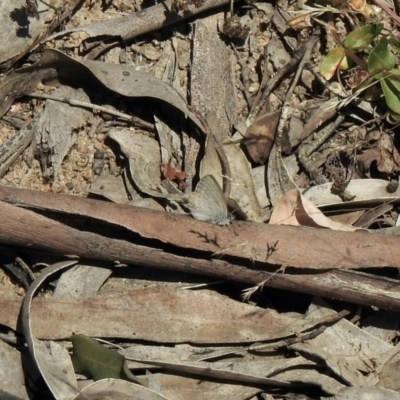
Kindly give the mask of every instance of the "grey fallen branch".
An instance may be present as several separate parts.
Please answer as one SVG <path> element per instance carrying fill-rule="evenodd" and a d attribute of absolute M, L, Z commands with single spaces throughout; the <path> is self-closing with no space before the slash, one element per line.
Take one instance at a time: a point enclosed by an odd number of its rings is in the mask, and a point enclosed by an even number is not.
<path fill-rule="evenodd" d="M 139 127 L 152 131 L 154 130 L 154 125 L 140 118 L 123 113 L 103 106 L 69 98 L 62 98 L 48 94 L 32 93 L 28 95 L 28 97 L 52 100 L 68 104 L 72 106 L 85 108 L 86 109 L 90 109 L 94 111 L 101 112 L 108 114 L 127 121 Z"/>
<path fill-rule="evenodd" d="M 196 8 L 193 6 L 190 7 L 190 12 L 176 12 L 172 11 L 172 1 L 167 0 L 154 6 L 139 11 L 131 15 L 118 18 L 114 18 L 85 26 L 81 26 L 56 33 L 46 38 L 43 42 L 49 41 L 73 32 L 78 32 L 82 31 L 87 33 L 90 37 L 108 35 L 120 38 L 124 41 L 130 40 L 138 36 L 157 30 L 186 19 L 190 18 L 207 10 L 213 9 L 229 3 L 229 0 L 206 0 L 200 7 Z"/>
<path fill-rule="evenodd" d="M 400 310 L 398 294 L 400 283 L 395 280 L 353 271 L 348 268 L 393 266 L 400 268 L 400 238 L 363 232 L 339 232 L 307 228 L 275 226 L 254 223 L 236 222 L 229 228 L 200 222 L 186 216 L 170 214 L 82 198 L 1 187 L 0 191 L 2 223 L 0 227 L 0 243 L 102 260 L 117 261 L 132 265 L 193 273 L 255 285 L 265 280 L 264 286 L 305 293 L 388 309 Z M 247 255 L 246 247 L 234 245 L 234 240 L 238 243 L 249 243 L 249 248 L 257 250 L 261 238 L 269 238 L 270 244 L 277 243 L 276 250 L 267 258 Z M 79 224 L 89 220 L 99 233 L 80 229 Z M 328 252 L 315 243 L 323 243 L 333 248 Z M 57 216 L 57 220 L 43 216 L 46 211 Z M 284 273 L 275 273 L 282 265 L 287 267 Z M 227 239 L 233 246 L 220 247 Z M 303 273 L 307 266 L 315 271 Z M 130 222 L 123 226 L 117 219 Z M 225 260 L 213 256 L 218 252 Z M 290 265 L 282 260 L 291 260 Z M 68 225 L 61 222 L 64 218 Z M 75 227 L 70 226 L 75 220 Z M 39 210 L 40 214 L 31 210 Z"/>

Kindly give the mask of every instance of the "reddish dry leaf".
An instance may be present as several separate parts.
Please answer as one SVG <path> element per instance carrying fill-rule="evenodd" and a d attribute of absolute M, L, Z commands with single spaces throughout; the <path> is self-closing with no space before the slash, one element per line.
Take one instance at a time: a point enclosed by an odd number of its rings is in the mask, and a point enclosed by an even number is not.
<path fill-rule="evenodd" d="M 327 217 L 310 201 L 301 195 L 299 190 L 296 189 L 288 192 L 279 199 L 271 216 L 270 224 L 282 225 L 307 226 L 317 228 L 329 228 L 333 230 L 348 231 L 355 231 L 360 229 L 333 220 Z"/>
<path fill-rule="evenodd" d="M 378 148 L 372 148 L 367 151 L 363 154 L 358 157 L 357 162 L 359 171 L 366 177 L 370 177 L 370 168 L 371 164 L 375 162 L 379 162 L 381 158 L 381 154 Z"/>
<path fill-rule="evenodd" d="M 243 141 L 247 149 L 249 155 L 253 161 L 260 164 L 264 164 L 270 153 L 273 143 L 277 126 L 280 118 L 281 111 L 280 110 L 270 114 L 265 115 L 255 121 L 248 127 L 245 135 Z"/>
<path fill-rule="evenodd" d="M 364 215 L 365 211 L 366 210 L 356 210 L 358 211 L 348 212 L 341 212 L 337 214 L 333 215 L 330 216 L 331 219 L 342 224 L 351 225 L 352 225 L 357 221 L 361 218 L 360 217 Z"/>
<path fill-rule="evenodd" d="M 370 177 L 370 169 L 372 164 L 376 164 L 378 171 L 384 174 L 390 175 L 398 171 L 397 163 L 399 159 L 397 150 L 394 148 L 392 138 L 387 134 L 382 132 L 377 145 L 378 146 L 368 150 L 363 154 L 359 156 L 357 161 L 358 163 L 359 170 L 364 173 L 365 176 Z"/>
<path fill-rule="evenodd" d="M 185 180 L 187 176 L 186 172 L 182 171 L 177 171 L 173 168 L 171 166 L 169 161 L 168 163 L 164 164 L 163 167 L 162 172 L 165 178 L 178 184 L 179 189 L 183 188 L 185 184 Z"/>

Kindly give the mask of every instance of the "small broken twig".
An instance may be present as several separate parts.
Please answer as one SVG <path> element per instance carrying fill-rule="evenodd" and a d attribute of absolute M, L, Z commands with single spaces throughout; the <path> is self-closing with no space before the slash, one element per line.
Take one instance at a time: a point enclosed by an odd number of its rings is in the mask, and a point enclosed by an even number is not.
<path fill-rule="evenodd" d="M 62 98 L 46 94 L 32 93 L 27 95 L 29 97 L 45 99 L 57 101 L 69 104 L 69 105 L 77 107 L 81 107 L 91 109 L 94 111 L 103 112 L 117 117 L 128 121 L 135 125 L 151 131 L 155 129 L 154 125 L 137 117 L 131 116 L 127 114 L 114 110 L 112 110 L 106 107 L 86 102 L 66 98 Z"/>

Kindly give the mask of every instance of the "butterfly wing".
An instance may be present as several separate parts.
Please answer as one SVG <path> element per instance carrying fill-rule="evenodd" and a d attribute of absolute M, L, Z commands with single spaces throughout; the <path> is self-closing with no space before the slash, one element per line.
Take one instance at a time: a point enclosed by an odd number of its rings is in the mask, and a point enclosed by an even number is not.
<path fill-rule="evenodd" d="M 228 209 L 220 186 L 212 175 L 205 175 L 200 181 L 197 186 L 195 191 L 190 195 L 189 208 L 191 214 L 195 219 L 214 223 L 220 225 L 227 225 L 231 222 L 228 217 Z"/>

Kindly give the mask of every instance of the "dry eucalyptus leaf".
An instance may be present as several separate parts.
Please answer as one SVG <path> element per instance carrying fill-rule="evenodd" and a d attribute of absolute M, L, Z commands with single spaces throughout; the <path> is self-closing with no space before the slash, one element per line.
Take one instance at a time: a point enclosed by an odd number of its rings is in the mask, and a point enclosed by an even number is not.
<path fill-rule="evenodd" d="M 177 38 L 173 37 L 171 41 L 171 46 L 172 46 L 169 58 L 164 72 L 161 79 L 172 87 L 179 93 L 182 98 L 187 98 L 186 86 L 182 84 L 180 78 L 179 69 L 186 70 L 189 65 L 189 60 L 182 69 L 179 61 L 179 57 L 182 56 L 182 51 L 181 53 L 180 48 L 178 53 L 178 43 L 182 43 L 182 40 L 178 42 Z M 190 52 L 188 48 L 186 55 L 189 56 Z M 189 42 L 185 40 L 185 45 L 188 46 Z"/>
<path fill-rule="evenodd" d="M 361 387 L 357 386 L 355 387 L 351 387 L 343 388 L 338 394 L 333 397 L 323 397 L 320 399 L 327 400 L 389 400 L 400 400 L 400 394 L 394 391 L 386 389 L 369 387 Z"/>
<path fill-rule="evenodd" d="M 337 99 L 333 99 L 328 101 L 319 103 L 315 110 L 313 110 L 305 125 L 298 140 L 300 141 L 306 138 L 326 121 L 334 116 L 337 112 L 336 108 L 338 103 Z"/>
<path fill-rule="evenodd" d="M 271 386 L 282 386 L 286 387 L 290 386 L 291 383 L 271 378 L 267 378 L 263 376 L 265 373 L 265 361 L 252 366 L 253 374 L 249 373 L 249 365 L 253 363 L 241 363 L 223 362 L 219 363 L 207 362 L 193 362 L 183 361 L 176 363 L 160 361 L 151 361 L 143 359 L 143 363 L 158 366 L 168 370 L 177 371 L 187 374 L 193 374 L 218 379 L 228 380 L 246 383 L 253 383 Z M 255 371 L 264 371 L 261 375 Z M 142 360 L 133 360 L 137 362 Z"/>
<path fill-rule="evenodd" d="M 128 291 L 123 295 L 102 295 L 87 299 L 78 299 L 38 298 L 34 300 L 32 312 L 33 328 L 37 337 L 57 339 L 68 338 L 74 331 L 93 337 L 112 337 L 168 343 L 248 343 L 264 340 L 270 340 L 289 336 L 296 332 L 301 332 L 314 326 L 319 321 L 305 321 L 301 318 L 295 318 L 232 300 L 224 296 L 208 291 L 194 292 L 156 287 Z M 14 312 L 11 304 L 17 305 L 9 302 L 9 314 Z M 46 319 L 39 317 L 45 313 Z M 62 314 L 62 325 L 59 321 Z M 226 317 L 221 320 L 221 314 Z M 101 309 L 101 313 L 94 311 Z M 176 310 L 180 310 L 178 316 Z"/>
<path fill-rule="evenodd" d="M 318 368 L 312 369 L 308 366 L 304 364 L 304 368 L 298 368 L 296 369 L 288 368 L 274 375 L 275 378 L 293 382 L 295 384 L 302 383 L 308 386 L 312 385 L 321 388 L 325 392 L 333 395 L 338 393 L 344 386 L 343 384 L 333 377 L 320 372 L 319 372 Z"/>
<path fill-rule="evenodd" d="M 386 310 L 376 310 L 376 311 L 367 316 L 365 316 L 363 324 L 363 330 L 368 333 L 387 343 L 392 343 L 398 329 L 400 325 L 399 325 L 398 315 L 396 311 Z M 381 372 L 390 364 L 398 362 L 400 345 L 396 344 L 390 357 L 386 357 L 386 363 L 382 362 L 383 368 Z M 379 385 L 386 387 L 393 389 L 393 387 L 383 385 Z M 397 386 L 400 382 L 397 380 Z"/>
<path fill-rule="evenodd" d="M 124 355 L 127 360 L 127 363 L 130 369 L 136 369 L 151 368 L 151 365 L 144 365 L 143 362 L 136 362 L 128 359 L 144 359 L 175 362 L 181 360 L 191 361 L 206 360 L 211 357 L 218 352 L 226 354 L 228 351 L 237 350 L 237 347 L 219 346 L 209 345 L 211 346 L 202 345 L 201 347 L 189 345 L 185 343 L 181 344 L 177 344 L 173 347 L 169 346 L 142 344 L 136 344 L 120 350 L 120 353 Z"/>
<path fill-rule="evenodd" d="M 287 134 L 284 133 L 282 139 L 282 153 L 287 154 L 291 153 L 291 149 L 296 146 L 302 141 L 301 134 L 303 130 L 304 125 L 302 119 L 296 116 L 291 116 L 289 124 L 289 128 Z"/>
<path fill-rule="evenodd" d="M 129 202 L 128 204 L 132 206 L 150 209 L 153 210 L 161 211 L 165 212 L 165 208 L 159 203 L 154 199 L 150 197 L 145 197 L 147 198 L 142 198 Z"/>
<path fill-rule="evenodd" d="M 357 158 L 357 162 L 359 170 L 366 176 L 370 177 L 370 169 L 371 165 L 376 165 L 376 167 L 382 174 L 390 175 L 397 172 L 398 168 L 393 157 L 394 148 L 392 140 L 390 136 L 386 133 L 381 133 L 377 146 L 368 150 Z"/>
<path fill-rule="evenodd" d="M 237 205 L 241 213 L 245 214 L 246 218 L 250 221 L 259 222 L 263 222 L 261 207 L 255 192 L 252 173 L 250 164 L 243 152 L 236 144 L 225 144 L 223 147 L 230 165 L 231 173 L 231 190 L 230 197 Z"/>
<path fill-rule="evenodd" d="M 359 179 L 355 180 L 351 180 L 346 188 L 348 192 L 356 197 L 345 204 L 352 205 L 368 206 L 385 202 L 400 200 L 400 188 L 391 194 L 387 189 L 389 181 L 374 179 Z M 320 185 L 301 190 L 303 196 L 309 200 L 318 207 L 324 207 L 338 205 L 343 206 L 343 201 L 338 196 L 331 193 L 332 182 L 326 184 Z"/>
<path fill-rule="evenodd" d="M 356 231 L 361 229 L 359 228 L 350 226 L 331 219 L 327 217 L 311 202 L 302 196 L 300 190 L 296 189 L 284 194 L 275 205 L 269 223 L 271 224 L 301 226 L 307 226 L 317 228 L 329 228 L 334 230 L 349 231 Z"/>
<path fill-rule="evenodd" d="M 267 171 L 267 175 L 268 193 L 272 204 L 275 205 L 280 197 L 284 194 L 294 189 L 298 189 L 288 172 L 285 164 L 285 160 L 277 149 L 275 144 L 272 148 L 268 161 Z"/>
<path fill-rule="evenodd" d="M 0 371 L 1 369 L 0 378 L 0 398 L 2 398 L 2 390 L 20 399 L 29 400 L 29 397 L 26 389 L 24 377 L 24 372 L 22 368 L 22 361 L 20 352 L 0 339 Z"/>
<path fill-rule="evenodd" d="M 271 205 L 267 195 L 267 192 L 265 184 L 265 166 L 260 166 L 252 169 L 253 180 L 255 193 L 257 197 L 259 203 L 262 209 L 265 209 Z"/>
<path fill-rule="evenodd" d="M 252 399 L 263 390 L 262 389 L 246 384 L 223 382 L 223 385 L 219 380 L 209 379 L 211 380 L 201 379 L 197 376 L 192 377 L 188 376 L 155 373 L 153 374 L 159 383 L 160 387 L 160 392 L 169 398 L 175 400 L 202 399 L 237 400 Z"/>
<path fill-rule="evenodd" d="M 168 400 L 168 398 L 161 394 L 143 386 L 134 383 L 119 379 L 102 379 L 91 384 L 82 389 L 82 393 L 74 399 L 77 400 L 87 400 L 88 397 L 91 400 L 133 400 L 131 399 L 140 400 Z"/>
<path fill-rule="evenodd" d="M 383 364 L 381 371 L 379 373 L 379 381 L 377 386 L 388 389 L 394 390 L 398 392 L 400 388 L 400 383 L 398 377 L 398 368 L 400 361 L 399 346 L 398 343 L 396 347 L 393 351 L 391 355 L 391 352 Z M 390 340 L 396 332 L 396 328 L 390 331 L 391 335 Z M 391 315 L 391 317 L 397 319 L 397 315 Z"/>
<path fill-rule="evenodd" d="M 74 267 L 63 273 L 58 282 L 54 294 L 55 297 L 64 298 L 69 298 L 73 297 L 78 298 L 86 298 L 95 296 L 100 288 L 102 287 L 105 282 L 112 273 L 112 268 L 108 268 L 96 266 L 78 264 L 79 266 Z"/>
<path fill-rule="evenodd" d="M 124 66 L 95 61 L 90 61 L 86 60 L 81 62 L 82 65 L 89 69 L 92 74 L 109 89 L 128 97 L 149 97 L 163 101 L 179 110 L 187 116 L 198 126 L 200 130 L 204 129 L 203 124 L 195 114 L 189 109 L 185 99 L 174 89 L 162 81 L 155 78 L 152 75 Z"/>
<path fill-rule="evenodd" d="M 270 153 L 274 141 L 276 129 L 280 118 L 281 111 L 280 110 L 270 114 L 264 115 L 253 122 L 247 129 L 244 137 L 243 142 L 251 159 L 256 163 L 260 164 L 264 164 Z"/>
<path fill-rule="evenodd" d="M 328 366 L 335 374 L 343 379 L 343 381 L 353 386 L 373 386 L 378 382 L 378 378 L 373 373 L 379 368 L 379 364 L 393 348 L 392 345 L 372 336 L 345 319 L 341 319 L 340 321 L 328 327 L 318 336 L 303 343 L 297 343 L 290 346 L 293 350 L 300 351 L 322 360 L 324 365 Z M 315 299 L 307 313 L 306 318 L 320 318 L 324 316 L 335 315 L 335 311 L 331 310 L 327 304 L 320 299 Z"/>
<path fill-rule="evenodd" d="M 286 51 L 285 46 L 280 38 L 275 36 L 270 39 L 267 48 L 267 54 L 274 66 L 276 71 L 282 68 L 291 60 L 291 55 Z"/>
<path fill-rule="evenodd" d="M 131 67 L 95 61 L 84 60 L 78 61 L 56 50 L 46 49 L 38 62 L 31 67 L 15 71 L 6 83 L 0 87 L 0 99 L 6 100 L 6 106 L 0 107 L 0 116 L 8 109 L 11 103 L 8 98 L 14 99 L 19 96 L 32 92 L 35 88 L 37 82 L 46 77 L 62 79 L 67 79 L 77 84 L 82 81 L 86 83 L 92 79 L 97 80 L 112 91 L 127 97 L 147 97 L 161 100 L 184 113 L 200 130 L 204 132 L 204 126 L 198 117 L 188 107 L 185 99 L 180 96 L 174 89 L 162 81 L 142 71 L 138 71 Z"/>
<path fill-rule="evenodd" d="M 39 157 L 41 162 L 42 169 L 45 176 L 54 179 L 60 166 L 76 139 L 76 133 L 78 128 L 85 125 L 92 113 L 84 108 L 72 106 L 66 103 L 52 100 L 46 100 L 45 108 L 39 119 L 37 124 L 38 128 L 32 144 L 32 148 Z M 60 98 L 72 99 L 84 102 L 90 102 L 90 99 L 82 89 L 76 89 L 66 86 L 62 86 L 54 91 L 53 95 Z"/>
<path fill-rule="evenodd" d="M 179 190 L 185 190 L 186 185 L 185 181 L 187 177 L 187 173 L 182 170 L 183 161 L 182 146 L 182 142 L 179 135 L 165 123 L 159 119 L 155 114 L 154 117 L 161 150 L 161 161 L 162 165 L 161 167 L 162 173 L 166 181 L 161 182 L 170 194 L 176 192 L 176 187 L 171 184 L 171 181 L 176 182 Z"/>
<path fill-rule="evenodd" d="M 159 139 L 161 156 L 160 162 L 163 166 L 170 162 L 172 155 L 172 149 L 164 131 L 165 127 L 161 122 L 156 116 L 154 116 L 156 129 L 157 129 L 158 139 Z"/>
<path fill-rule="evenodd" d="M 161 184 L 161 161 L 160 148 L 158 142 L 154 139 L 146 135 L 140 134 L 130 129 L 112 129 L 107 135 L 119 144 L 122 152 L 129 162 L 129 168 L 132 179 L 136 187 L 141 193 L 157 198 L 164 198 L 181 202 L 185 202 L 185 195 L 177 190 L 175 193 L 168 193 Z"/>
<path fill-rule="evenodd" d="M 44 380 L 52 393 L 57 400 L 72 400 L 80 392 L 77 388 L 77 383 L 75 373 L 71 361 L 70 356 L 66 348 L 55 342 L 44 342 L 32 337 L 32 343 L 35 350 L 35 361 Z"/>
<path fill-rule="evenodd" d="M 354 225 L 360 227 L 364 227 L 375 218 L 371 214 L 371 216 L 365 223 L 360 225 L 358 222 L 356 225 L 356 222 L 360 221 L 360 217 L 365 216 L 365 210 L 349 211 L 342 211 L 338 210 L 338 212 L 334 214 L 330 214 L 330 218 L 333 220 L 342 224 L 349 225 Z"/>
<path fill-rule="evenodd" d="M 54 79 L 57 74 L 55 69 L 47 67 L 42 68 L 38 68 L 34 66 L 30 66 L 15 71 L 5 78 L 3 83 L 0 86 L 0 118 L 8 111 L 14 100 L 20 97 L 31 93 L 35 90 L 38 83 L 45 79 Z"/>
<path fill-rule="evenodd" d="M 38 289 L 47 277 L 59 271 L 74 265 L 77 261 L 63 261 L 46 268 L 36 280 L 32 284 L 26 293 L 22 306 L 22 327 L 26 342 L 27 342 L 29 351 L 41 374 L 53 395 L 58 400 L 72 400 L 78 392 L 75 376 L 68 352 L 58 344 L 54 343 L 50 344 L 54 351 L 50 351 L 46 344 L 35 337 L 32 331 L 32 321 L 31 310 L 31 305 L 33 297 Z M 38 318 L 43 320 L 42 315 Z"/>
<path fill-rule="evenodd" d="M 0 1 L 0 36 L 2 39 L 0 42 L 0 64 L 5 62 L 20 54 L 29 50 L 45 29 L 45 21 L 48 7 L 41 1 L 37 2 L 37 15 L 30 15 L 26 6 L 27 0 L 14 0 L 10 1 Z"/>
<path fill-rule="evenodd" d="M 142 165 L 141 173 L 146 172 L 149 180 L 148 186 L 155 188 L 161 183 L 160 171 L 161 165 L 160 147 L 158 141 L 147 135 L 133 129 L 127 128 L 114 128 L 109 131 L 108 136 L 110 138 L 119 144 L 122 153 L 126 159 L 131 160 L 138 158 L 142 161 L 142 156 L 145 161 Z M 132 179 L 136 179 L 134 175 Z"/>
<path fill-rule="evenodd" d="M 333 378 L 317 371 L 312 369 L 317 367 L 316 363 L 299 356 L 291 358 L 268 356 L 268 353 L 263 353 L 258 357 L 253 352 L 250 360 L 247 356 L 240 359 L 234 358 L 226 361 L 204 362 L 188 362 L 183 355 L 179 356 L 175 356 L 172 349 L 170 349 L 170 356 L 164 360 L 157 359 L 157 354 L 155 353 L 155 357 L 148 356 L 146 349 L 142 349 L 143 353 L 138 355 L 140 357 L 130 356 L 134 359 L 142 360 L 142 367 L 151 368 L 151 365 L 156 366 L 165 367 L 172 371 L 178 371 L 202 376 L 203 381 L 207 377 L 239 383 L 244 382 L 268 385 L 272 384 L 276 384 L 280 381 L 279 386 L 286 386 L 288 382 L 293 383 L 300 382 L 321 387 L 328 393 L 336 394 L 345 386 Z M 232 357 L 238 349 L 232 349 Z M 209 355 L 212 357 L 213 351 L 211 350 Z M 270 375 L 274 379 L 267 379 Z M 136 363 L 140 367 L 141 363 Z M 145 358 L 142 354 L 146 354 Z M 150 364 L 146 363 L 150 360 Z"/>
<path fill-rule="evenodd" d="M 113 202 L 120 204 L 127 204 L 129 201 L 128 195 L 127 195 L 124 183 L 121 178 L 122 177 L 117 177 L 110 174 L 102 174 L 94 180 L 90 187 L 89 193 L 99 196 L 101 196 Z"/>

